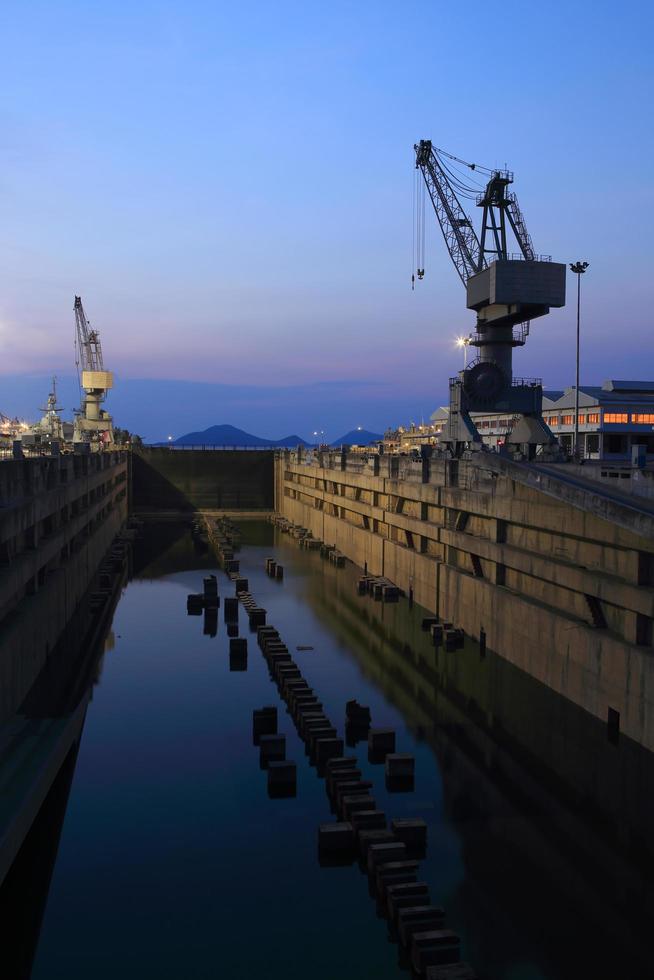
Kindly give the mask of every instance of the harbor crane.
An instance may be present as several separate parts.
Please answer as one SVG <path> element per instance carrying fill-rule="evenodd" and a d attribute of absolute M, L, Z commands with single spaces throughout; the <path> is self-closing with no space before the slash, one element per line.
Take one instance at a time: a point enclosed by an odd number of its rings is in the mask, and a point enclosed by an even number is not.
<path fill-rule="evenodd" d="M 417 278 L 424 278 L 424 203 L 427 190 L 452 261 L 466 291 L 467 308 L 476 312 L 476 330 L 468 343 L 480 352 L 455 378 L 450 378 L 450 408 L 446 437 L 441 439 L 456 457 L 468 449 L 483 449 L 482 441 L 471 417 L 471 412 L 499 412 L 515 418 L 508 442 L 532 457 L 540 447 L 556 446 L 556 440 L 542 418 L 542 382 L 538 379 L 513 379 L 512 349 L 525 344 L 532 320 L 549 313 L 550 308 L 565 306 L 566 264 L 551 262 L 551 257 L 536 254 L 515 194 L 508 190 L 515 176 L 509 170 L 491 169 L 466 162 L 434 146 L 430 140 L 422 140 L 414 145 L 417 183 L 415 225 L 417 232 Z M 461 197 L 472 201 L 483 210 L 480 235 L 460 202 Z M 513 234 L 518 252 L 509 252 L 508 233 Z"/>
<path fill-rule="evenodd" d="M 84 391 L 81 409 L 76 414 L 73 439 L 74 443 L 86 443 L 96 450 L 113 443 L 112 416 L 100 407 L 108 392 L 113 386 L 113 373 L 104 369 L 102 349 L 98 330 L 92 329 L 85 314 L 80 295 L 74 298 L 74 310 L 76 326 L 76 361 L 78 372 L 81 363 L 81 387 Z"/>

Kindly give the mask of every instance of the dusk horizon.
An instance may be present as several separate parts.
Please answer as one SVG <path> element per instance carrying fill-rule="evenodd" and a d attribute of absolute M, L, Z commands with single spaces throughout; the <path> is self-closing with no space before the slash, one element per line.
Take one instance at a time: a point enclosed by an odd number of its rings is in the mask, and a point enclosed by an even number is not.
<path fill-rule="evenodd" d="M 487 126 L 487 101 L 447 45 L 439 52 L 439 74 L 416 86 L 416 67 L 430 50 L 430 36 L 468 34 L 461 12 L 424 9 L 420 33 L 396 6 L 385 2 L 322 10 L 288 2 L 276 12 L 258 2 L 239 12 L 202 3 L 135 10 L 119 3 L 120 16 L 74 4 L 36 4 L 37 20 L 17 5 L 7 14 L 5 59 L 0 73 L 13 100 L 2 121 L 6 153 L 0 268 L 0 412 L 35 416 L 37 405 L 18 405 L 9 381 L 28 374 L 73 374 L 73 295 L 81 294 L 91 324 L 100 331 L 107 366 L 117 375 L 110 399 L 117 426 L 145 428 L 139 414 L 122 418 L 120 386 L 140 379 L 267 388 L 371 380 L 392 393 L 363 418 L 362 398 L 340 405 L 357 425 L 406 424 L 447 400 L 448 380 L 463 364 L 453 339 L 475 329 L 432 209 L 427 209 L 425 278 L 411 290 L 413 145 L 423 137 L 478 165 L 509 167 L 537 251 L 565 264 L 581 259 L 591 262 L 583 283 L 581 365 L 584 383 L 654 374 L 642 213 L 651 199 L 649 161 L 652 133 L 637 124 L 647 113 L 651 83 L 648 52 L 638 16 L 624 17 L 616 33 L 608 7 L 594 6 L 593 16 L 557 2 L 557 62 L 535 14 L 515 6 L 506 25 L 506 44 L 529 38 L 529 67 L 518 70 L 511 58 L 496 64 L 493 90 L 510 107 L 511 125 Z M 514 373 L 558 387 L 574 383 L 574 278 L 568 274 L 568 303 L 533 325 L 527 346 L 515 353 Z M 306 429 L 341 426 L 342 414 L 318 419 L 310 399 Z M 279 431 L 287 417 L 268 402 L 266 424 Z M 592 79 L 593 99 L 572 97 L 582 79 Z M 621 194 L 608 193 L 618 169 Z M 201 388 L 196 424 L 205 419 Z"/>

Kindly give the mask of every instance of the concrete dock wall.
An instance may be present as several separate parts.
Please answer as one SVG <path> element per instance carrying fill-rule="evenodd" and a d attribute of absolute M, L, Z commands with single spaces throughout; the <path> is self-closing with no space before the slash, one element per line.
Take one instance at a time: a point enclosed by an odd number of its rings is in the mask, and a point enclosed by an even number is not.
<path fill-rule="evenodd" d="M 128 457 L 124 452 L 108 452 L 87 457 L 71 456 L 0 461 L 0 724 L 16 711 L 63 632 L 102 559 L 126 520 L 128 511 Z"/>
<path fill-rule="evenodd" d="M 274 497 L 274 450 L 172 450 L 167 447 L 147 447 L 133 453 L 133 508 L 136 512 L 149 511 L 241 510 L 272 510 Z"/>
<path fill-rule="evenodd" d="M 407 592 L 412 587 L 416 601 L 475 636 L 484 628 L 490 648 L 605 722 L 610 708 L 620 714 L 620 730 L 650 749 L 654 749 L 654 513 L 635 510 L 547 474 L 485 454 L 477 460 L 434 460 L 424 463 L 401 457 L 362 458 L 337 454 L 299 456 L 283 452 L 276 463 L 277 510 L 290 520 L 310 529 L 315 537 L 335 546 L 358 565 L 390 579 Z"/>

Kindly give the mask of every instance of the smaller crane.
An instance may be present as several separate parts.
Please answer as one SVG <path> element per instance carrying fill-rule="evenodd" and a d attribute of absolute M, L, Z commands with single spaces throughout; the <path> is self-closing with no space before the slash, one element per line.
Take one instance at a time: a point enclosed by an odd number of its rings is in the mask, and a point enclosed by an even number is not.
<path fill-rule="evenodd" d="M 87 443 L 99 449 L 113 442 L 112 417 L 100 406 L 106 397 L 107 391 L 113 387 L 113 373 L 104 369 L 102 350 L 98 331 L 93 329 L 85 314 L 80 295 L 74 298 L 74 310 L 76 325 L 76 363 L 79 369 L 81 363 L 81 387 L 84 391 L 81 409 L 76 415 L 73 443 Z"/>

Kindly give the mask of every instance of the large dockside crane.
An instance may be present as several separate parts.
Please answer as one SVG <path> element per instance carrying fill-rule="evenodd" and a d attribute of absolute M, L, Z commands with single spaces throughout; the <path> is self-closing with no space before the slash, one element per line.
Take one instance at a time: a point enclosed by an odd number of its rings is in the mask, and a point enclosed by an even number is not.
<path fill-rule="evenodd" d="M 108 392 L 113 386 L 113 373 L 104 369 L 102 350 L 98 331 L 92 329 L 83 309 L 81 297 L 75 295 L 74 308 L 76 327 L 76 344 L 78 369 L 81 364 L 81 387 L 84 392 L 80 411 L 76 414 L 73 439 L 74 443 L 88 443 L 92 449 L 99 449 L 113 443 L 112 416 L 100 407 Z"/>
<path fill-rule="evenodd" d="M 477 313 L 476 331 L 468 342 L 480 352 L 457 377 L 450 379 L 450 410 L 446 437 L 441 439 L 456 456 L 466 449 L 482 449 L 482 441 L 471 417 L 471 412 L 504 413 L 515 418 L 508 442 L 531 455 L 543 446 L 556 446 L 556 440 L 542 418 L 542 382 L 538 379 L 513 379 L 512 348 L 524 345 L 529 332 L 529 321 L 565 304 L 565 264 L 551 262 L 551 257 L 536 255 L 515 195 L 506 191 L 514 177 L 508 170 L 493 170 L 469 164 L 435 147 L 426 139 L 415 145 L 416 168 L 422 175 L 418 190 L 427 189 L 454 266 L 467 290 L 467 307 Z M 478 236 L 457 195 L 471 199 L 483 210 L 481 232 Z M 424 215 L 418 215 L 418 279 L 424 277 Z M 474 186 L 475 179 L 467 180 L 461 173 L 460 166 L 483 176 L 485 187 Z M 520 252 L 508 252 L 507 233 L 510 229 Z"/>

